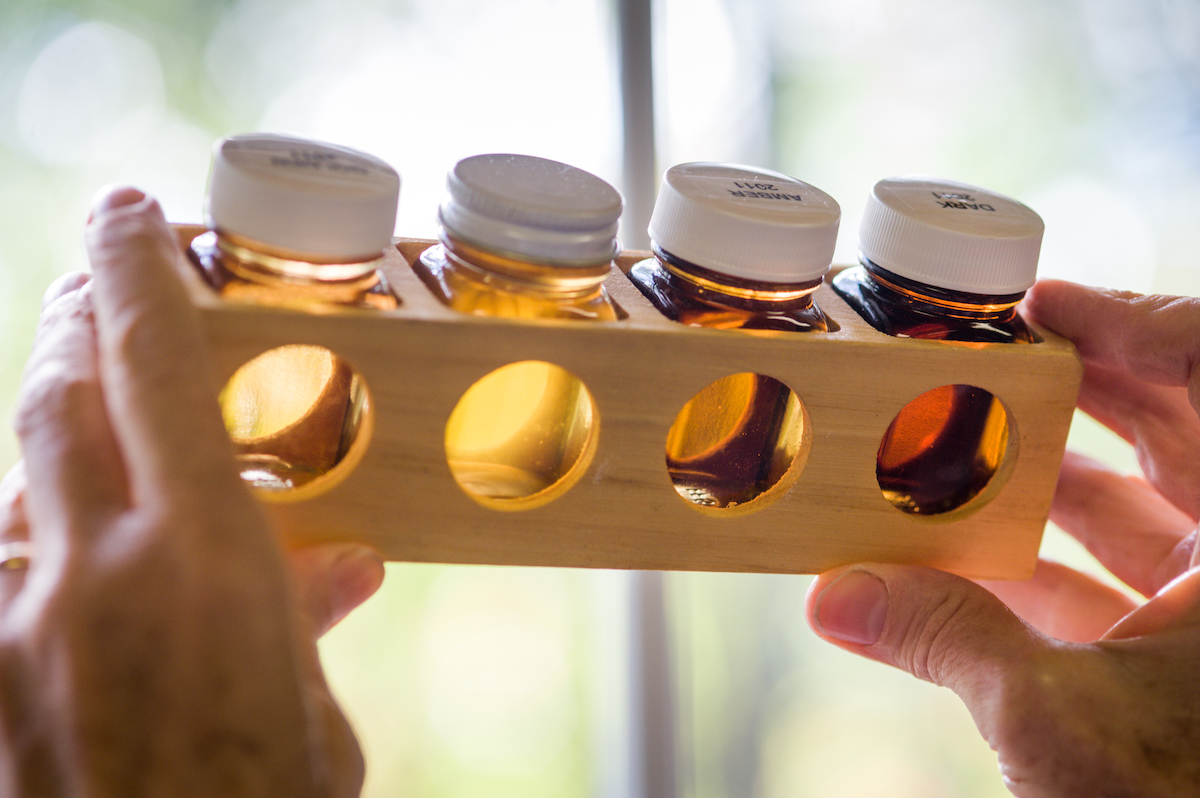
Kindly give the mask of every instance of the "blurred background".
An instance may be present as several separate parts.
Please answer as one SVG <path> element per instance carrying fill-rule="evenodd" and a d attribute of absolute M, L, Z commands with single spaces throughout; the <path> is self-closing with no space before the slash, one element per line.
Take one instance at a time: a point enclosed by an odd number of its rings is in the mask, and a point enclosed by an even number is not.
<path fill-rule="evenodd" d="M 481 152 L 518 151 L 575 163 L 624 189 L 617 5 L 604 0 L 7 0 L 0 7 L 0 411 L 9 417 L 44 289 L 57 274 L 84 267 L 79 236 L 91 195 L 106 182 L 132 182 L 160 197 L 171 220 L 199 222 L 211 144 L 221 134 L 254 130 L 289 132 L 358 147 L 390 161 L 404 177 L 397 233 L 432 238 L 445 170 L 458 158 Z M 1200 41 L 1200 1 L 1180 0 L 657 0 L 652 4 L 657 163 L 652 173 L 685 160 L 725 160 L 775 168 L 828 190 L 844 208 L 837 262 L 853 261 L 858 220 L 870 185 L 881 177 L 918 171 L 982 185 L 1023 199 L 1047 221 L 1040 273 L 1135 290 L 1193 294 L 1200 286 Z M 359 731 L 368 757 L 367 796 L 580 796 L 613 794 L 623 719 L 613 708 L 630 687 L 623 667 L 625 575 L 562 570 L 391 565 L 384 590 L 322 642 L 330 678 Z M 665 580 L 681 796 L 1006 796 L 993 756 L 952 694 L 823 645 L 807 629 L 801 612 L 807 577 L 671 573 Z M 1085 419 L 1076 419 L 1071 444 L 1124 469 L 1136 467 L 1127 447 Z M 1045 554 L 1094 568 L 1078 547 L 1050 528 Z M 0 436 L 0 466 L 19 456 L 11 434 Z M 626 241 L 641 243 L 645 219 L 623 230 Z"/>

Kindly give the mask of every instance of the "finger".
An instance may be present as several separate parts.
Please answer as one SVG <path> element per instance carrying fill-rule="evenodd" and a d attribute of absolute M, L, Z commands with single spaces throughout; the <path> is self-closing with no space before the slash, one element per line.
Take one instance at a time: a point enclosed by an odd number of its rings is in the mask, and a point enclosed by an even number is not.
<path fill-rule="evenodd" d="M 136 502 L 186 501 L 200 489 L 225 488 L 236 476 L 226 433 L 218 411 L 200 324 L 176 269 L 183 269 L 182 255 L 157 203 L 134 189 L 110 189 L 98 195 L 84 240 L 92 267 L 102 380 L 115 431 L 129 468 L 131 489 Z"/>
<path fill-rule="evenodd" d="M 28 520 L 25 508 L 25 493 L 27 486 L 27 479 L 24 460 L 20 460 L 5 476 L 0 485 L 0 545 L 11 542 L 29 540 Z M 43 293 L 42 304 L 43 314 L 56 319 L 60 311 L 50 309 L 56 302 L 65 297 L 72 297 L 90 281 L 90 275 L 82 272 L 72 272 L 59 276 Z M 5 604 L 20 591 L 25 581 L 27 566 L 8 567 L 0 563 L 0 604 Z M 68 308 L 61 312 L 69 316 L 73 311 Z"/>
<path fill-rule="evenodd" d="M 24 507 L 24 492 L 27 484 L 23 461 L 18 461 L 0 481 L 0 544 L 17 541 L 27 541 L 29 537 L 28 523 Z M 0 565 L 0 606 L 5 606 L 20 589 L 24 582 L 26 568 L 5 568 Z"/>
<path fill-rule="evenodd" d="M 1036 664 L 1050 648 L 1049 641 L 1014 615 L 995 595 L 965 579 L 929 568 L 880 564 L 860 564 L 837 569 L 819 576 L 810 586 L 805 605 L 810 627 L 824 639 L 854 653 L 897 667 L 919 678 L 952 689 L 966 705 L 982 734 L 995 747 L 1005 736 L 1005 703 L 1022 692 L 1022 674 L 1036 673 Z"/>
<path fill-rule="evenodd" d="M 328 688 L 314 641 L 377 591 L 384 577 L 384 568 L 380 556 L 370 547 L 354 544 L 327 544 L 296 549 L 288 553 L 299 610 L 298 623 L 304 684 L 311 714 L 317 721 L 313 733 L 320 737 L 314 749 L 325 752 L 326 756 L 314 764 L 319 780 L 327 785 L 329 795 L 347 798 L 358 796 L 361 791 L 365 770 L 362 754 L 353 730 Z"/>
<path fill-rule="evenodd" d="M 383 561 L 372 548 L 356 544 L 328 544 L 297 549 L 288 553 L 301 611 L 306 615 L 307 624 L 315 637 L 320 637 L 350 612 L 371 597 L 381 585 L 384 577 Z"/>
<path fill-rule="evenodd" d="M 1192 408 L 1184 389 L 1149 384 L 1120 371 L 1090 364 L 1085 366 L 1078 406 L 1134 446 L 1141 467 L 1148 480 L 1169 500 L 1193 520 L 1200 518 L 1200 462 L 1193 454 L 1200 449 L 1200 418 Z"/>
<path fill-rule="evenodd" d="M 1190 517 L 1165 499 L 1141 477 L 1120 474 L 1087 457 L 1068 451 L 1064 456 L 1050 516 L 1053 522 L 1087 548 L 1100 563 L 1124 583 L 1146 596 L 1153 595 L 1167 582 L 1187 568 L 1191 550 L 1187 541 L 1196 524 Z"/>
<path fill-rule="evenodd" d="M 314 762 L 318 783 L 322 783 L 325 787 L 321 794 L 336 798 L 360 798 L 365 776 L 365 763 L 359 743 L 352 727 L 325 683 L 322 675 L 318 673 L 318 678 L 310 679 L 307 696 L 311 714 L 316 718 L 314 736 L 320 735 L 320 741 L 316 747 L 323 755 L 320 762 Z"/>
<path fill-rule="evenodd" d="M 1105 640 L 1123 640 L 1161 634 L 1172 630 L 1193 629 L 1200 625 L 1200 569 L 1194 569 L 1181 575 L 1166 585 L 1153 597 L 1117 624 L 1104 635 Z"/>
<path fill-rule="evenodd" d="M 1004 581 L 988 581 L 980 583 L 1000 599 L 1016 614 L 1043 634 L 1069 642 L 1090 642 L 1098 640 L 1110 629 L 1139 605 L 1119 591 L 1064 565 L 1044 560 L 1038 563 L 1032 578 L 1024 582 Z"/>
<path fill-rule="evenodd" d="M 1200 516 L 1200 468 L 1191 456 L 1200 440 L 1200 299 L 1113 292 L 1053 280 L 1040 282 L 1028 293 L 1025 309 L 1035 319 L 1073 340 L 1087 364 L 1079 405 L 1134 444 L 1147 477 L 1176 505 L 1196 519 Z M 1187 388 L 1185 397 L 1152 386 Z"/>
<path fill-rule="evenodd" d="M 1038 646 L 1039 636 L 987 590 L 967 580 L 937 570 L 912 566 L 868 564 L 844 567 L 819 576 L 810 587 L 805 605 L 809 622 L 817 634 L 835 644 L 869 658 L 897 667 L 919 678 L 953 689 L 973 711 L 989 694 L 997 671 L 1027 658 Z"/>
<path fill-rule="evenodd" d="M 42 310 L 46 309 L 56 300 L 62 296 L 72 293 L 80 288 L 90 280 L 90 275 L 82 272 L 71 272 L 61 276 L 51 283 L 44 293 L 42 300 Z"/>
<path fill-rule="evenodd" d="M 27 519 L 25 514 L 23 493 L 28 484 L 23 461 L 18 461 L 5 475 L 0 482 L 0 541 L 7 541 L 27 539 Z"/>
<path fill-rule="evenodd" d="M 96 342 L 90 286 L 86 285 L 75 292 L 57 298 L 43 313 L 18 397 L 14 423 L 22 449 L 28 481 L 21 507 L 29 516 L 41 560 L 50 555 L 63 532 L 90 528 L 127 505 L 124 467 L 108 419 L 98 377 Z"/>
<path fill-rule="evenodd" d="M 1143 295 L 1087 287 L 1063 281 L 1045 280 L 1035 285 L 1026 296 L 1025 310 L 1039 322 L 1073 341 L 1082 357 L 1099 365 L 1124 371 L 1136 378 L 1160 385 L 1188 386 L 1193 405 L 1200 413 L 1200 298 Z"/>

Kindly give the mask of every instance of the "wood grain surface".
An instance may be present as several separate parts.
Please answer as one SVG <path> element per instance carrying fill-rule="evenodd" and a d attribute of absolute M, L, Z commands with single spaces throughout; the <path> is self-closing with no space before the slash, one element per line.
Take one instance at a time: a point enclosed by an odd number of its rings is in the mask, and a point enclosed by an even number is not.
<path fill-rule="evenodd" d="M 191 287 L 214 350 L 218 384 L 262 351 L 292 342 L 325 346 L 355 365 L 369 386 L 373 423 L 358 462 L 286 500 L 267 501 L 287 535 L 298 541 L 353 540 L 374 544 L 389 560 L 641 569 L 812 573 L 859 560 L 925 564 L 973 577 L 1024 578 L 1032 572 L 1051 500 L 1081 377 L 1081 365 L 1071 343 L 1040 329 L 1044 342 L 1031 345 L 963 344 L 891 338 L 868 326 L 825 284 L 815 301 L 841 326 L 834 334 L 792 334 L 689 328 L 662 317 L 615 267 L 607 288 L 628 317 L 609 323 L 521 321 L 465 316 L 446 308 L 434 298 L 407 265 L 432 241 L 399 239 L 382 266 L 402 304 L 396 311 L 316 314 L 224 302 L 197 278 Z M 507 512 L 484 507 L 459 488 L 448 467 L 443 443 L 446 420 L 464 390 L 502 365 L 525 360 L 548 360 L 579 376 L 593 395 L 599 414 L 599 445 L 585 474 L 567 493 L 541 507 Z M 674 491 L 664 464 L 664 439 L 679 409 L 700 389 L 725 375 L 749 371 L 769 375 L 789 385 L 806 407 L 812 430 L 806 460 L 792 487 L 726 513 L 702 512 Z M 906 515 L 883 498 L 875 476 L 875 458 L 883 434 L 901 407 L 924 392 L 949 383 L 980 386 L 1001 399 L 1010 416 L 1010 457 L 982 494 L 956 511 L 932 518 Z M 626 270 L 646 253 L 626 253 L 616 264 Z M 177 226 L 182 243 L 202 231 L 195 226 Z"/>

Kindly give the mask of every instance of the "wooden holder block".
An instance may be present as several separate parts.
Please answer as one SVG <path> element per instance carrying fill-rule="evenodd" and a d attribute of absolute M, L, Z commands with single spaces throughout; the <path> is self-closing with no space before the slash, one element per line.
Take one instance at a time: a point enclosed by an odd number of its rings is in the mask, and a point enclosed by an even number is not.
<path fill-rule="evenodd" d="M 959 344 L 888 337 L 867 325 L 825 284 L 815 300 L 842 328 L 824 335 L 694 329 L 665 319 L 618 270 L 608 278 L 608 291 L 629 317 L 610 323 L 523 321 L 464 316 L 439 304 L 408 266 L 431 241 L 399 239 L 382 267 L 403 304 L 395 311 L 319 315 L 222 301 L 197 278 L 191 288 L 214 350 L 218 384 L 224 384 L 238 367 L 269 348 L 295 343 L 325 346 L 351 363 L 366 378 L 374 413 L 374 427 L 363 456 L 343 480 L 302 501 L 268 501 L 268 506 L 292 539 L 305 542 L 352 540 L 370 543 L 391 560 L 640 569 L 813 573 L 858 560 L 928 565 L 973 577 L 1026 578 L 1032 571 L 1051 500 L 1081 377 L 1081 364 L 1070 342 L 1039 328 L 1044 342 L 1031 345 Z M 556 501 L 531 509 L 505 512 L 483 507 L 458 487 L 447 464 L 443 439 L 448 416 L 467 387 L 499 366 L 523 360 L 549 360 L 581 378 L 595 398 L 600 422 L 598 449 L 583 478 Z M 664 441 L 678 411 L 697 391 L 723 376 L 749 371 L 770 375 L 792 388 L 807 408 L 812 433 L 808 459 L 793 486 L 758 510 L 720 515 L 699 510 L 676 493 L 664 465 Z M 884 498 L 876 479 L 876 453 L 885 430 L 904 405 L 927 390 L 950 384 L 973 384 L 996 395 L 1009 410 L 1012 456 L 981 495 L 963 508 L 940 516 L 920 517 L 900 512 Z M 617 264 L 626 270 L 646 253 L 626 253 Z M 184 244 L 202 229 L 179 226 Z"/>

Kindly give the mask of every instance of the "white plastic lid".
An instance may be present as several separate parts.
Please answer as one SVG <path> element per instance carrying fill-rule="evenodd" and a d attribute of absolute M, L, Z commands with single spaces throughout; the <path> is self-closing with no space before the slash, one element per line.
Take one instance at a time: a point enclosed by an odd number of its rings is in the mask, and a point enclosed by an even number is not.
<path fill-rule="evenodd" d="M 206 224 L 212 229 L 241 236 L 275 247 L 334 261 L 354 262 L 375 259 L 390 244 L 395 224 L 401 179 L 394 169 L 381 160 L 350 148 L 265 132 L 224 137 L 215 144 L 205 210 Z"/>
<path fill-rule="evenodd" d="M 776 172 L 740 165 L 701 162 L 676 165 L 665 171 L 648 230 L 654 243 L 669 254 L 703 268 L 734 277 L 774 283 L 801 283 L 819 279 L 828 271 L 833 257 L 840 217 L 840 207 L 834 199 L 818 188 Z"/>
<path fill-rule="evenodd" d="M 961 183 L 918 176 L 903 176 L 883 180 L 874 185 L 860 226 L 859 249 L 865 258 L 886 270 L 905 278 L 946 289 L 986 295 L 1010 295 L 1024 292 L 1034 284 L 1044 227 L 1042 219 L 1030 208 L 1006 196 Z"/>
<path fill-rule="evenodd" d="M 609 183 L 581 169 L 547 159 L 515 154 L 483 154 L 459 160 L 446 176 L 449 196 L 439 208 L 439 221 L 452 236 L 490 251 L 558 265 L 594 265 L 612 260 L 619 248 L 616 238 L 617 224 L 623 205 L 621 196 Z"/>

